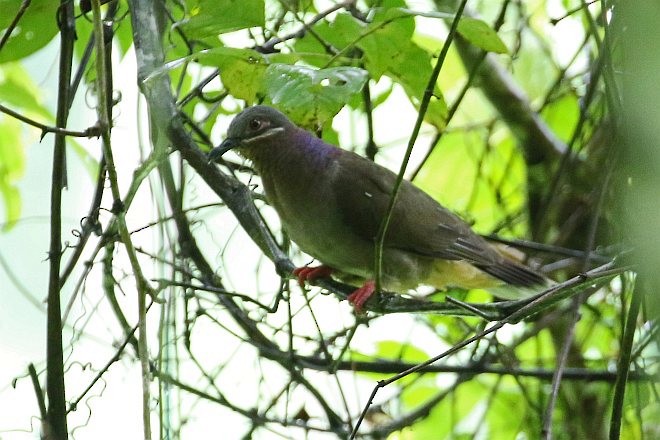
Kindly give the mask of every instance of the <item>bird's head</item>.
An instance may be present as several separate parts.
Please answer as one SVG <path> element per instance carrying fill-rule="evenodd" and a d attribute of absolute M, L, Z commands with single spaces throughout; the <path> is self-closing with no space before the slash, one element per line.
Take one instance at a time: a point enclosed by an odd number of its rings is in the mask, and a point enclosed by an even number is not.
<path fill-rule="evenodd" d="M 273 108 L 261 105 L 257 105 L 244 110 L 235 117 L 229 126 L 226 139 L 208 154 L 209 163 L 215 161 L 229 150 L 236 148 L 246 157 L 251 158 L 259 147 L 267 144 L 282 143 L 287 131 L 295 127 L 284 114 Z"/>

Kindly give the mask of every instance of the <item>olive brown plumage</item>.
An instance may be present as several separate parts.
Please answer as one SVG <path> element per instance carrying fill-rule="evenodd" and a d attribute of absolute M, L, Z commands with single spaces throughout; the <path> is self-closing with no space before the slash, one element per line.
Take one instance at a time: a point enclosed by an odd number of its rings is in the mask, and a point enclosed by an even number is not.
<path fill-rule="evenodd" d="M 352 152 L 331 145 L 295 125 L 279 111 L 267 106 L 253 106 L 241 112 L 231 123 L 225 140 L 209 154 L 211 161 L 233 148 L 253 163 L 254 168 L 261 178 L 267 198 L 277 212 L 288 235 L 302 250 L 323 263 L 322 268 L 302 268 L 295 271 L 301 281 L 335 271 L 363 279 L 366 283 L 348 298 L 359 311 L 374 290 L 374 242 L 389 203 L 396 177 L 393 172 Z M 526 266 L 505 256 L 480 236 L 474 233 L 466 223 L 408 181 L 402 182 L 384 243 L 381 281 L 384 289 L 400 291 L 414 288 L 421 284 L 430 285 L 441 289 L 450 286 L 469 288 L 491 288 L 505 284 L 523 288 L 546 285 L 547 279 Z M 509 289 L 497 288 L 495 296 L 513 299 L 528 294 L 529 289 Z"/>

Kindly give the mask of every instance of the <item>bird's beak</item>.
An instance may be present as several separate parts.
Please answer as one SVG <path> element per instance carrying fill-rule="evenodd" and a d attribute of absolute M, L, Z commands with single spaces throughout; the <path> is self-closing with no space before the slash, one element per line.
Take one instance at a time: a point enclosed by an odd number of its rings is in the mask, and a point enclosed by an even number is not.
<path fill-rule="evenodd" d="M 218 146 L 211 150 L 208 154 L 208 161 L 209 163 L 217 161 L 223 154 L 232 149 L 236 147 L 240 146 L 241 142 L 239 139 L 233 138 L 227 138 Z"/>

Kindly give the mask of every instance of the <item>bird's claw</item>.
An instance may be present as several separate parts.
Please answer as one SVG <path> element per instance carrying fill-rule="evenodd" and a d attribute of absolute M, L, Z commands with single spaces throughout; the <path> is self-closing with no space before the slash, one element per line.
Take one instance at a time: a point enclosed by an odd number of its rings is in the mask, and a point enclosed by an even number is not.
<path fill-rule="evenodd" d="M 324 278 L 328 277 L 332 274 L 333 270 L 331 267 L 323 265 L 315 267 L 309 267 L 307 266 L 294 269 L 292 273 L 297 279 L 300 286 L 304 288 L 305 282 L 314 280 L 320 278 Z"/>
<path fill-rule="evenodd" d="M 363 286 L 357 289 L 350 294 L 347 298 L 350 303 L 354 306 L 356 313 L 361 314 L 363 311 L 363 306 L 375 292 L 375 281 L 370 280 L 365 282 Z"/>

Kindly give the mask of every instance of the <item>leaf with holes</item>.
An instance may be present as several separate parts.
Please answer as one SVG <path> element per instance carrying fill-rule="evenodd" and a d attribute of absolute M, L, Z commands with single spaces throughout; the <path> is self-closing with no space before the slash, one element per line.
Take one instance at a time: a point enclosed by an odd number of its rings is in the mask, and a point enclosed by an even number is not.
<path fill-rule="evenodd" d="M 263 82 L 263 92 L 268 101 L 285 112 L 297 123 L 302 126 L 313 129 L 319 128 L 337 114 L 353 95 L 361 91 L 368 78 L 367 72 L 362 69 L 353 67 L 340 67 L 317 70 L 307 67 L 283 64 L 271 64 L 266 70 Z"/>

